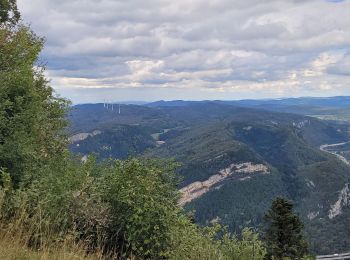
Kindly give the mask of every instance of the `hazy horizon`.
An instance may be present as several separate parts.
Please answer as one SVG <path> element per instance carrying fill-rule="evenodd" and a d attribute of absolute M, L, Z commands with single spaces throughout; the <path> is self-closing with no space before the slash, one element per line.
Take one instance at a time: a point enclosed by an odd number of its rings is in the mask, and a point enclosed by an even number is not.
<path fill-rule="evenodd" d="M 137 105 L 148 104 L 155 102 L 163 102 L 161 101 L 168 102 L 180 101 L 189 102 L 208 102 L 221 101 L 225 102 L 234 101 L 275 101 L 279 100 L 298 99 L 321 99 L 344 98 L 350 98 L 350 94 L 349 96 L 345 95 L 341 96 L 306 96 L 292 97 L 270 98 L 258 98 L 236 99 L 166 99 L 144 100 L 123 100 L 105 99 L 101 100 L 103 101 L 93 102 L 88 102 L 74 103 L 73 101 L 73 105 L 94 104 L 100 104 L 104 103 L 115 104 L 133 104 Z"/>

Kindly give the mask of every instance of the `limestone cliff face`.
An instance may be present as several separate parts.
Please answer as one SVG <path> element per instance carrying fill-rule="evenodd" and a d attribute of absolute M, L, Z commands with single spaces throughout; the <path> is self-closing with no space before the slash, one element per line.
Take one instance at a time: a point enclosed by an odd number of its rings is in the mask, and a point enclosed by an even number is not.
<path fill-rule="evenodd" d="M 265 174 L 269 173 L 268 167 L 262 164 L 252 164 L 250 161 L 245 163 L 237 164 L 232 164 L 228 167 L 219 171 L 219 173 L 215 174 L 205 181 L 201 182 L 195 182 L 185 187 L 180 190 L 181 194 L 181 197 L 179 201 L 179 205 L 183 206 L 187 203 L 192 202 L 191 201 L 200 197 L 212 189 L 216 188 L 220 188 L 219 185 L 224 181 L 229 179 L 233 179 L 242 181 L 250 178 L 252 174 L 258 174 L 256 173 Z"/>
<path fill-rule="evenodd" d="M 328 214 L 328 217 L 331 219 L 335 218 L 337 216 L 342 214 L 342 211 L 344 207 L 350 206 L 350 193 L 349 184 L 346 184 L 344 188 L 340 191 L 338 198 L 338 199 L 333 206 L 332 204 Z"/>
<path fill-rule="evenodd" d="M 319 214 L 319 211 L 315 212 L 310 212 L 307 216 L 308 219 L 311 220 L 315 219 Z"/>
<path fill-rule="evenodd" d="M 96 130 L 91 133 L 81 133 L 74 135 L 69 138 L 70 143 L 76 143 L 84 140 L 88 138 L 88 137 L 92 137 L 103 133 L 99 130 Z"/>
<path fill-rule="evenodd" d="M 306 125 L 310 125 L 311 123 L 311 121 L 309 120 L 304 120 L 297 122 L 293 122 L 293 126 L 300 129 L 306 126 Z"/>

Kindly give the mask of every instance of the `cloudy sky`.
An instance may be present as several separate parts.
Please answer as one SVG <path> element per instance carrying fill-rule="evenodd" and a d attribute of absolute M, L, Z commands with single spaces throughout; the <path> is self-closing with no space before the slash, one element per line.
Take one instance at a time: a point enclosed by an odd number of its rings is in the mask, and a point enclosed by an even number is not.
<path fill-rule="evenodd" d="M 319 96 L 350 95 L 350 0 L 180 0 L 18 0 L 24 21 L 31 24 L 32 28 L 40 35 L 46 37 L 46 46 L 41 58 L 47 63 L 47 74 L 58 93 L 71 99 L 76 103 L 89 102 L 98 102 L 107 99 L 111 101 L 175 99 L 224 99 L 271 98 L 297 96 Z"/>

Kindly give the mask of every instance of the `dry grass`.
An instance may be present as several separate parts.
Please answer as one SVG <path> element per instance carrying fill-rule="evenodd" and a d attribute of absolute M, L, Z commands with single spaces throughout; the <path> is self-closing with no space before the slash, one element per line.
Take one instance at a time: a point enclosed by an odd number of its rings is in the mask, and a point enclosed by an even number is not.
<path fill-rule="evenodd" d="M 20 232 L 16 233 L 12 233 L 13 230 L 5 229 L 0 229 L 0 260 L 44 260 L 48 259 L 57 260 L 86 259 L 91 260 L 100 260 L 105 259 L 101 254 L 97 253 L 91 255 L 87 255 L 83 247 L 73 243 L 68 240 L 54 245 L 43 245 L 40 249 L 36 250 L 28 247 L 27 245 L 26 236 Z"/>
<path fill-rule="evenodd" d="M 25 259 L 32 260 L 42 260 L 51 259 L 55 260 L 66 259 L 68 260 L 73 259 L 102 259 L 94 256 L 85 256 L 84 252 L 79 250 L 75 252 L 65 249 L 52 249 L 37 251 L 30 250 L 26 246 L 15 243 L 13 243 L 6 241 L 0 241 L 0 259 L 7 260 L 27 260 Z"/>

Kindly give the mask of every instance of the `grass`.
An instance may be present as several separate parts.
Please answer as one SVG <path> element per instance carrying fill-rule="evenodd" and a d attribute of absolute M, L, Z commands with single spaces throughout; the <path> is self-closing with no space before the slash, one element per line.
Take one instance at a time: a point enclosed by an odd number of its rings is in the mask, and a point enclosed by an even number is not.
<path fill-rule="evenodd" d="M 58 260 L 65 259 L 63 260 L 78 259 L 102 259 L 89 256 L 87 256 L 82 252 L 70 252 L 63 249 L 52 250 L 34 251 L 29 249 L 22 245 L 15 244 L 9 243 L 5 241 L 0 241 L 0 259 L 7 260 L 42 260 L 47 259 Z"/>
<path fill-rule="evenodd" d="M 88 257 L 82 252 L 70 252 L 63 249 L 52 250 L 34 251 L 29 249 L 25 246 L 19 244 L 13 243 L 6 241 L 0 241 L 0 259 L 7 260 L 40 260 L 49 259 L 58 260 L 62 259 L 66 260 L 75 259 L 98 259 L 100 258 Z"/>
<path fill-rule="evenodd" d="M 7 229 L 0 229 L 0 260 L 44 260 L 48 259 L 53 260 L 78 260 L 82 259 L 93 260 L 100 260 L 105 259 L 102 255 L 98 253 L 90 255 L 87 255 L 83 247 L 70 242 L 69 240 L 63 242 L 55 245 L 44 246 L 39 249 L 29 248 L 27 239 L 25 235 L 21 234 L 21 232 L 14 234 L 11 230 Z"/>

